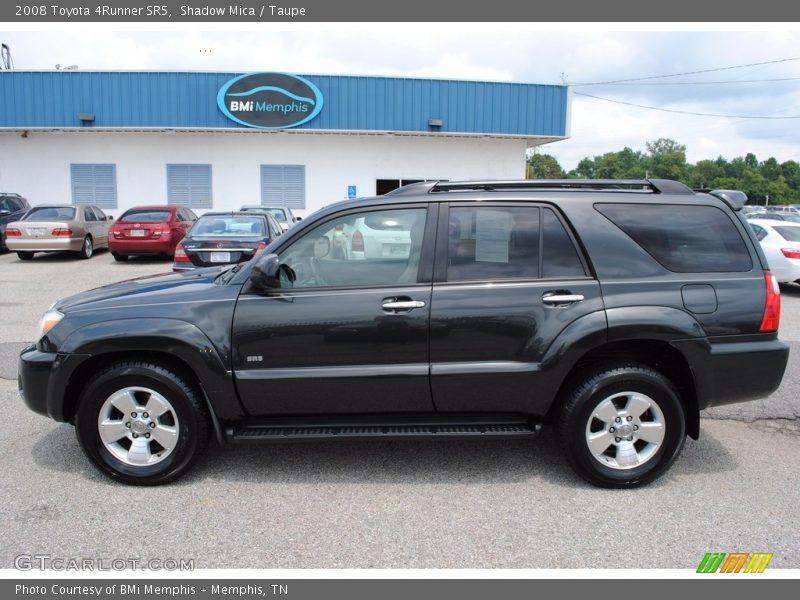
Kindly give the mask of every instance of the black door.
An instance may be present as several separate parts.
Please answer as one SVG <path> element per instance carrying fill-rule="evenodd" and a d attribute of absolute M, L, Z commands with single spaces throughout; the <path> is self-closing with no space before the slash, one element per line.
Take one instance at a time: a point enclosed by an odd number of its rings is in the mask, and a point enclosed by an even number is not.
<path fill-rule="evenodd" d="M 514 412 L 541 414 L 549 405 L 554 390 L 541 362 L 554 340 L 569 324 L 590 313 L 604 310 L 598 282 L 588 275 L 589 271 L 564 223 L 552 208 L 516 202 L 512 204 L 488 203 L 443 207 L 440 219 L 436 266 L 431 307 L 431 382 L 436 409 L 443 412 Z"/>
<path fill-rule="evenodd" d="M 238 301 L 233 322 L 234 368 L 237 387 L 247 411 L 255 415 L 378 413 L 416 413 L 433 411 L 429 382 L 429 323 L 431 296 L 432 251 L 435 214 L 429 219 L 427 206 L 416 205 L 383 210 L 356 211 L 327 221 L 287 241 L 278 251 L 281 262 L 296 271 L 294 287 L 267 293 L 244 293 Z M 424 246 L 426 222 L 430 231 Z"/>

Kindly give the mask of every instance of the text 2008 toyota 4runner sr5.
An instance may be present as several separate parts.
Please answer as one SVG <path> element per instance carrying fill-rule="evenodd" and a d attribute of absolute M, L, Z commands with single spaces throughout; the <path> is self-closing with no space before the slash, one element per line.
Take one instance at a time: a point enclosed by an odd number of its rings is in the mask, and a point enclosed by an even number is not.
<path fill-rule="evenodd" d="M 739 212 L 747 197 L 733 190 L 698 194 L 676 181 L 588 181 L 417 183 L 385 196 L 335 204 L 303 221 L 246 264 L 137 279 L 82 293 L 55 303 L 42 320 L 41 337 L 21 354 L 19 384 L 31 410 L 73 424 L 85 453 L 105 474 L 131 484 L 159 484 L 184 474 L 213 433 L 220 442 L 279 441 L 303 439 L 533 437 L 546 422 L 554 425 L 566 456 L 577 473 L 598 486 L 627 487 L 651 481 L 669 468 L 688 436 L 698 437 L 700 409 L 764 397 L 779 387 L 789 350 L 777 337 L 780 307 L 779 289 L 756 240 Z"/>

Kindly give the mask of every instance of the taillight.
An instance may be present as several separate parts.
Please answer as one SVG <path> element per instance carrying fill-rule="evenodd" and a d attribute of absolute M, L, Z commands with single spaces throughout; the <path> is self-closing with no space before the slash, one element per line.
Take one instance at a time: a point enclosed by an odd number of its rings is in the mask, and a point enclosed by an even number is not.
<path fill-rule="evenodd" d="M 68 228 L 57 228 L 52 230 L 52 237 L 70 237 L 73 235 L 73 231 Z"/>
<path fill-rule="evenodd" d="M 766 297 L 763 318 L 759 330 L 761 332 L 777 332 L 780 320 L 780 289 L 776 278 L 770 271 L 765 271 L 764 275 L 766 291 Z"/>
<path fill-rule="evenodd" d="M 351 242 L 351 250 L 355 252 L 364 252 L 364 241 L 363 236 L 359 230 L 356 230 L 353 234 Z"/>
<path fill-rule="evenodd" d="M 267 245 L 264 241 L 260 241 L 258 245 L 255 252 L 256 254 L 260 252 L 265 249 L 266 249 Z"/>
<path fill-rule="evenodd" d="M 192 262 L 187 255 L 184 247 L 182 242 L 177 244 L 174 255 L 174 263 L 187 263 Z"/>
<path fill-rule="evenodd" d="M 6 230 L 6 237 L 21 237 L 22 234 L 20 230 L 15 228 L 10 228 Z"/>
<path fill-rule="evenodd" d="M 781 248 L 781 251 L 786 258 L 793 259 L 800 259 L 800 249 Z"/>

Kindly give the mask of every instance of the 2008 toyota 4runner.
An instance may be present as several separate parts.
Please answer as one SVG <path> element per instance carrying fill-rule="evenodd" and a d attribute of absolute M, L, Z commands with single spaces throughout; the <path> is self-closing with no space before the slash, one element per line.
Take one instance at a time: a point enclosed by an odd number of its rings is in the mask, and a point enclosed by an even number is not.
<path fill-rule="evenodd" d="M 789 350 L 777 337 L 780 306 L 779 288 L 754 237 L 740 213 L 746 197 L 736 190 L 700 194 L 672 180 L 417 183 L 385 196 L 340 203 L 320 211 L 287 232 L 247 264 L 132 280 L 85 292 L 55 303 L 42 320 L 41 337 L 21 354 L 19 382 L 25 402 L 33 411 L 73 423 L 84 452 L 99 468 L 117 480 L 137 484 L 162 484 L 185 473 L 213 433 L 221 443 L 312 439 L 533 437 L 543 424 L 553 423 L 568 460 L 579 475 L 599 486 L 626 487 L 649 482 L 669 468 L 688 436 L 698 437 L 700 409 L 764 397 L 779 387 Z"/>

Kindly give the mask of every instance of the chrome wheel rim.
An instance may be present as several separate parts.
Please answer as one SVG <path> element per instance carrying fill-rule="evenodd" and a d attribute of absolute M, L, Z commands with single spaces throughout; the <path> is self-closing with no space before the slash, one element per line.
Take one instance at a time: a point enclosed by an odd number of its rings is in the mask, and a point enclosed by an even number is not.
<path fill-rule="evenodd" d="M 604 466 L 619 470 L 629 470 L 643 465 L 651 461 L 665 440 L 665 419 L 662 411 L 656 402 L 647 395 L 637 392 L 622 392 L 609 396 L 598 403 L 587 422 L 585 435 L 588 448 L 593 458 Z"/>
<path fill-rule="evenodd" d="M 179 423 L 174 408 L 164 396 L 154 390 L 144 387 L 125 387 L 115 392 L 104 401 L 98 416 L 98 432 L 102 444 L 115 458 L 128 465 L 142 467 L 156 464 L 167 458 L 176 447 L 178 440 Z"/>
<path fill-rule="evenodd" d="M 86 256 L 91 257 L 93 252 L 93 248 L 91 239 L 87 237 L 84 242 L 84 252 Z"/>

